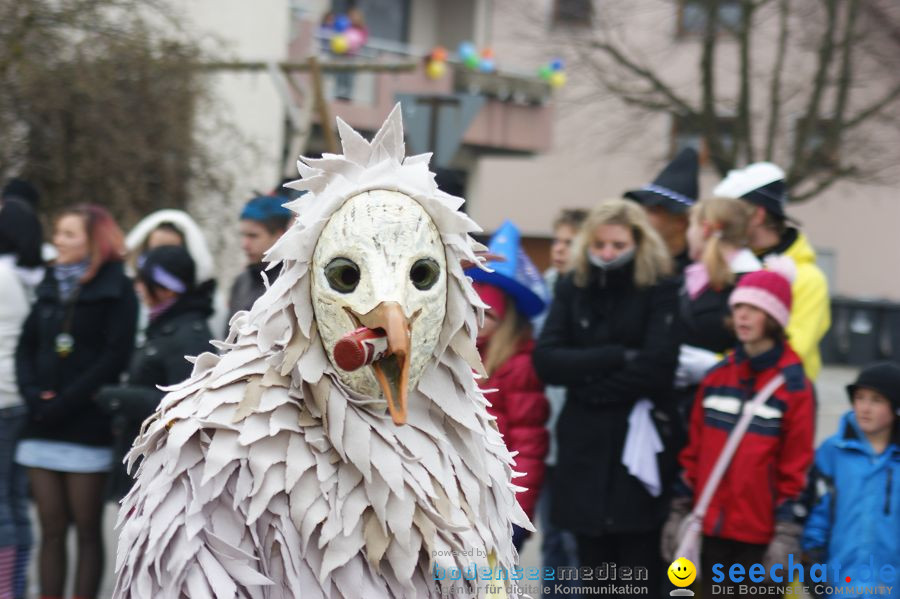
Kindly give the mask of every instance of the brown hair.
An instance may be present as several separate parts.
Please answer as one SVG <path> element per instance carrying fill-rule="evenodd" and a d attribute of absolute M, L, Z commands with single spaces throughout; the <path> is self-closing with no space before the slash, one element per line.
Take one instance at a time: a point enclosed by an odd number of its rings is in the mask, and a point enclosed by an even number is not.
<path fill-rule="evenodd" d="M 634 262 L 635 266 L 634 281 L 637 286 L 642 287 L 653 286 L 662 277 L 672 272 L 672 260 L 662 239 L 650 224 L 645 212 L 641 206 L 634 202 L 622 199 L 612 199 L 603 201 L 590 212 L 573 244 L 572 257 L 574 281 L 579 288 L 587 286 L 590 269 L 587 252 L 595 231 L 601 225 L 618 225 L 630 229 L 636 245 Z"/>
<path fill-rule="evenodd" d="M 788 338 L 787 332 L 784 327 L 768 314 L 766 313 L 766 317 L 763 330 L 763 333 L 765 337 L 777 342 L 786 342 Z M 726 329 L 734 331 L 734 317 L 730 315 L 723 320 Z"/>
<path fill-rule="evenodd" d="M 64 209 L 57 218 L 56 222 L 66 216 L 72 215 L 80 217 L 84 225 L 88 239 L 89 253 L 89 268 L 82 279 L 83 283 L 93 278 L 104 264 L 108 262 L 122 262 L 125 254 L 124 234 L 107 209 L 95 204 L 82 204 L 71 208 Z"/>
<path fill-rule="evenodd" d="M 765 217 L 763 223 L 764 227 L 772 230 L 780 236 L 784 234 L 788 227 L 786 220 L 783 218 L 774 214 L 767 210 L 765 210 Z"/>
<path fill-rule="evenodd" d="M 709 224 L 714 230 L 712 237 L 707 241 L 701 259 L 708 273 L 710 285 L 716 291 L 734 283 L 735 276 L 723 254 L 721 244 L 726 243 L 736 247 L 746 247 L 749 243 L 748 231 L 751 219 L 755 211 L 753 206 L 741 200 L 730 198 L 709 198 L 696 203 L 690 210 L 691 221 L 700 224 Z"/>
<path fill-rule="evenodd" d="M 562 209 L 554 221 L 552 227 L 554 231 L 561 226 L 569 226 L 577 231 L 588 216 L 588 212 L 583 209 Z"/>
<path fill-rule="evenodd" d="M 514 301 L 507 295 L 505 299 L 506 307 L 505 314 L 498 327 L 487 342 L 484 360 L 484 366 L 486 373 L 490 376 L 511 357 L 515 354 L 522 342 L 531 337 L 531 323 L 517 310 Z"/>

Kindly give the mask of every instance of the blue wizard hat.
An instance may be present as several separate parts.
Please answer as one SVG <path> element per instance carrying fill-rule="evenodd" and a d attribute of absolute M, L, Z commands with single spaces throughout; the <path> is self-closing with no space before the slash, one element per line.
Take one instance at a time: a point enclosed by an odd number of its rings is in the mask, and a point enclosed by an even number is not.
<path fill-rule="evenodd" d="M 488 272 L 476 267 L 465 270 L 467 275 L 477 282 L 486 283 L 500 288 L 512 298 L 518 310 L 527 318 L 533 318 L 542 312 L 546 306 L 547 290 L 541 274 L 520 246 L 520 231 L 511 221 L 507 220 L 497 230 L 488 243 L 489 254 L 505 257 L 505 261 L 490 261 L 486 264 L 493 272 Z"/>

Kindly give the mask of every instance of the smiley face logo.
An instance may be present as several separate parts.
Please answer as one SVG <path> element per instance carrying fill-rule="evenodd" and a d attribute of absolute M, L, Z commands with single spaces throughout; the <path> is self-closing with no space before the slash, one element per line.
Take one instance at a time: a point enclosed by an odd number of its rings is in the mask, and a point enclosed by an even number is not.
<path fill-rule="evenodd" d="M 684 557 L 680 557 L 671 564 L 667 572 L 670 582 L 677 587 L 686 587 L 692 584 L 696 577 L 696 569 L 693 563 Z"/>

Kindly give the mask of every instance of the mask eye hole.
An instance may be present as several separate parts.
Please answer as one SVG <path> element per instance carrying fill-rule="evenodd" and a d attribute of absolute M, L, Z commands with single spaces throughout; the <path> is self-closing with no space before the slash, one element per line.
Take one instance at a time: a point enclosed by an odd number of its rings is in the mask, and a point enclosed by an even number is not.
<path fill-rule="evenodd" d="M 352 261 L 348 259 L 339 257 L 334 259 L 326 266 L 324 270 L 326 278 L 331 288 L 340 293 L 350 293 L 355 290 L 360 280 L 360 271 L 358 266 Z"/>
<path fill-rule="evenodd" d="M 428 258 L 424 258 L 416 261 L 410 269 L 410 279 L 416 288 L 423 291 L 430 289 L 436 283 L 440 276 L 440 268 L 435 260 Z"/>

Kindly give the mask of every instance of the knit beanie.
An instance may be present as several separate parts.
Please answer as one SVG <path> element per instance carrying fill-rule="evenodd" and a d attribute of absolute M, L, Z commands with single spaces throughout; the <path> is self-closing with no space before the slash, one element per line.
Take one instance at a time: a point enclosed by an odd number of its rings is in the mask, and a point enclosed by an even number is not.
<path fill-rule="evenodd" d="M 43 262 L 41 254 L 42 234 L 42 227 L 39 219 L 30 205 L 23 201 L 5 197 L 0 204 L 0 254 L 15 254 L 18 266 L 29 268 L 40 266 Z"/>
<path fill-rule="evenodd" d="M 895 413 L 900 417 L 900 365 L 893 362 L 881 362 L 867 366 L 860 372 L 856 381 L 852 384 L 847 386 L 847 392 L 852 402 L 854 392 L 859 388 L 873 389 L 889 400 Z"/>
<path fill-rule="evenodd" d="M 291 201 L 287 198 L 282 196 L 257 196 L 246 203 L 240 215 L 240 220 L 248 220 L 260 222 L 264 222 L 274 219 L 291 219 L 295 214 L 289 209 L 282 204 Z"/>
<path fill-rule="evenodd" d="M 11 178 L 4 186 L 0 194 L 4 200 L 12 198 L 18 199 L 25 202 L 35 211 L 39 208 L 40 195 L 34 185 L 27 181 L 19 178 Z"/>
<path fill-rule="evenodd" d="M 769 315 L 785 329 L 788 325 L 792 302 L 791 282 L 794 275 L 795 266 L 791 259 L 783 256 L 779 256 L 765 261 L 765 269 L 749 273 L 743 276 L 729 298 L 729 306 L 733 308 L 736 304 L 748 304 L 760 309 Z"/>
<path fill-rule="evenodd" d="M 144 253 L 138 260 L 138 273 L 140 278 L 145 281 L 173 291 L 178 294 L 183 294 L 194 289 L 195 273 L 195 263 L 185 248 L 181 246 L 159 246 Z"/>

